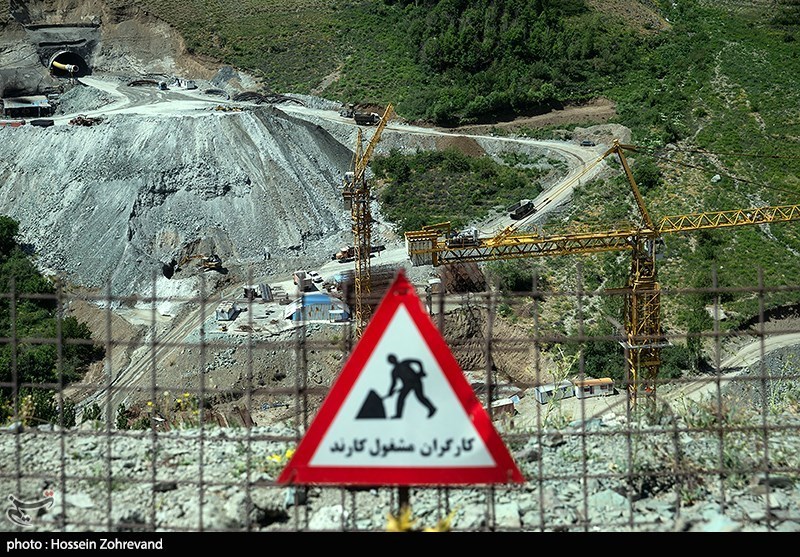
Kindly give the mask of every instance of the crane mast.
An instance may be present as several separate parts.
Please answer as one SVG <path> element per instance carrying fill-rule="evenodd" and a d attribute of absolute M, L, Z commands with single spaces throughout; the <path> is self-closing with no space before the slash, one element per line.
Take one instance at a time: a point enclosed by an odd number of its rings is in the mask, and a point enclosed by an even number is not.
<path fill-rule="evenodd" d="M 642 221 L 639 226 L 598 232 L 544 236 L 534 233 L 518 232 L 512 227 L 508 227 L 495 236 L 455 242 L 449 221 L 405 233 L 407 253 L 413 265 L 443 265 L 469 261 L 484 261 L 547 256 L 585 254 L 627 250 L 631 252 L 631 265 L 626 287 L 608 290 L 625 294 L 624 341 L 628 395 L 632 404 L 636 404 L 638 395 L 643 393 L 648 401 L 654 401 L 661 360 L 661 349 L 668 345 L 661 323 L 660 285 L 658 281 L 655 254 L 656 246 L 663 234 L 800 220 L 800 204 L 709 212 L 664 217 L 657 224 L 651 219 L 622 149 L 637 150 L 635 146 L 623 145 L 616 141 L 601 158 L 616 154 L 620 160 L 638 207 Z"/>
<path fill-rule="evenodd" d="M 358 129 L 357 142 L 351 171 L 345 174 L 343 189 L 343 196 L 351 211 L 352 229 L 354 241 L 354 283 L 355 313 L 354 317 L 356 338 L 360 338 L 371 314 L 371 310 L 368 299 L 371 293 L 371 268 L 370 261 L 372 249 L 371 238 L 372 219 L 370 208 L 370 188 L 365 176 L 368 163 L 386 125 L 393 115 L 393 106 L 389 104 L 377 126 L 376 130 L 366 148 L 362 151 L 362 137 L 361 128 Z"/>

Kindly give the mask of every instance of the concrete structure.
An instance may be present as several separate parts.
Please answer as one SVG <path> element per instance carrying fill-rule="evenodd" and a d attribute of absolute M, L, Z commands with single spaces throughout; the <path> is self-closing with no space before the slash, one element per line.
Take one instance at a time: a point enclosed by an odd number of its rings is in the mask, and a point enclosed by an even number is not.
<path fill-rule="evenodd" d="M 236 318 L 239 312 L 239 308 L 235 302 L 227 301 L 223 301 L 217 306 L 215 313 L 216 320 L 221 321 L 230 321 Z"/>
<path fill-rule="evenodd" d="M 312 288 L 313 284 L 311 278 L 305 270 L 298 270 L 293 273 L 293 281 L 296 286 L 302 292 L 306 291 Z"/>
<path fill-rule="evenodd" d="M 492 419 L 497 419 L 504 416 L 508 416 L 512 417 L 517 413 L 516 408 L 516 404 L 520 401 L 519 397 L 515 395 L 516 396 L 497 399 L 491 403 Z"/>
<path fill-rule="evenodd" d="M 257 284 L 243 285 L 243 296 L 245 299 L 252 300 L 259 297 L 265 302 L 273 301 L 274 297 L 271 287 L 265 283 L 261 283 Z"/>
<path fill-rule="evenodd" d="M 80 77 L 91 73 L 92 60 L 100 39 L 100 28 L 98 23 L 74 23 L 72 24 L 29 24 L 25 27 L 28 38 L 35 45 L 40 61 L 55 77 L 64 78 Z"/>
<path fill-rule="evenodd" d="M 347 305 L 341 300 L 328 294 L 319 292 L 313 292 L 311 293 L 305 293 L 299 298 L 295 300 L 286 307 L 284 311 L 284 318 L 296 321 L 322 321 L 329 322 L 334 321 L 338 322 L 350 320 L 350 311 Z"/>
<path fill-rule="evenodd" d="M 575 380 L 572 382 L 574 387 L 574 395 L 578 398 L 587 398 L 597 396 L 614 395 L 614 381 L 610 378 L 606 377 L 597 379 Z"/>
<path fill-rule="evenodd" d="M 46 96 L 40 95 L 6 98 L 2 99 L 4 117 L 39 117 L 51 114 L 52 110 L 52 106 Z"/>
<path fill-rule="evenodd" d="M 184 79 L 180 78 L 176 78 L 172 86 L 176 88 L 180 88 L 190 90 L 198 88 L 194 80 Z"/>
<path fill-rule="evenodd" d="M 559 400 L 572 397 L 574 394 L 573 383 L 567 380 L 565 380 L 557 385 L 553 383 L 545 384 L 535 387 L 534 391 L 536 400 L 541 403 L 544 404 L 553 399 Z"/>

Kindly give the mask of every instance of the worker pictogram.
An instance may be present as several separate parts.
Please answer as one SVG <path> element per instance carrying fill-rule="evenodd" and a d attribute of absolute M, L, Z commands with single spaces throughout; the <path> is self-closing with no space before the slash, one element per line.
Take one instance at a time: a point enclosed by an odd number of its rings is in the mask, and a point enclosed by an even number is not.
<path fill-rule="evenodd" d="M 392 367 L 391 374 L 391 384 L 388 394 L 382 397 L 374 390 L 370 391 L 356 419 L 364 419 L 385 418 L 387 413 L 383 402 L 393 396 L 395 392 L 399 393 L 396 402 L 396 410 L 391 419 L 397 419 L 402 418 L 406 398 L 408 394 L 413 393 L 418 401 L 428 409 L 428 418 L 432 417 L 436 411 L 436 407 L 425 395 L 423 389 L 423 380 L 426 375 L 421 361 L 411 358 L 399 360 L 395 354 L 390 354 L 387 358 Z"/>
<path fill-rule="evenodd" d="M 443 338 L 431 320 L 414 289 L 401 270 L 383 299 L 289 462 L 278 479 L 278 483 L 315 484 L 408 485 L 430 485 L 523 482 L 523 477 Z"/>

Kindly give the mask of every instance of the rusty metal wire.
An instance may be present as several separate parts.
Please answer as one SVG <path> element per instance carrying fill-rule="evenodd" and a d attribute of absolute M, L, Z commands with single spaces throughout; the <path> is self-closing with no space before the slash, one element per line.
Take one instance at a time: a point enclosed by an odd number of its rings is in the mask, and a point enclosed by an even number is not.
<path fill-rule="evenodd" d="M 112 296 L 110 286 L 98 294 L 58 289 L 55 296 L 23 295 L 13 285 L 0 297 L 8 302 L 10 334 L 0 340 L 3 367 L 0 490 L 7 501 L 0 531 L 383 531 L 407 502 L 416 517 L 407 529 L 424 529 L 451 515 L 447 531 L 656 531 L 727 530 L 788 531 L 800 529 L 800 372 L 796 363 L 800 333 L 800 285 L 765 285 L 661 290 L 662 305 L 671 312 L 692 295 L 709 301 L 708 327 L 682 332 L 673 314 L 665 318 L 666 340 L 686 357 L 689 344 L 701 351 L 702 362 L 678 375 L 673 361 L 664 358 L 655 398 L 647 404 L 630 404 L 624 369 L 617 369 L 614 392 L 605 396 L 538 403 L 535 389 L 558 379 L 595 377 L 599 358 L 623 362 L 621 346 L 615 357 L 607 348 L 623 341 L 622 315 L 603 315 L 601 307 L 623 307 L 620 292 L 585 291 L 579 266 L 574 290 L 537 289 L 535 276 L 528 291 L 430 294 L 419 288 L 420 296 L 525 478 L 524 484 L 430 486 L 284 486 L 275 482 L 354 346 L 350 323 L 299 322 L 276 333 L 286 322 L 280 310 L 269 320 L 262 300 L 237 298 L 243 309 L 238 331 L 223 330 L 214 313 L 221 295 L 201 292 L 195 297 L 158 296 L 155 278 L 151 294 L 136 301 Z M 67 316 L 78 307 L 91 308 L 93 340 L 65 338 L 60 323 L 52 336 L 23 334 L 17 310 L 25 301 L 48 299 L 58 315 Z M 83 381 L 69 383 L 65 376 L 71 347 L 98 345 L 103 353 Z M 55 374 L 46 381 L 20 377 L 35 348 L 49 346 L 57 352 Z M 721 310 L 745 299 L 756 299 L 759 314 L 732 327 Z M 54 392 L 49 414 L 36 407 L 30 390 Z M 165 302 L 190 309 L 165 317 L 158 308 Z M 492 405 L 509 398 L 513 406 Z"/>

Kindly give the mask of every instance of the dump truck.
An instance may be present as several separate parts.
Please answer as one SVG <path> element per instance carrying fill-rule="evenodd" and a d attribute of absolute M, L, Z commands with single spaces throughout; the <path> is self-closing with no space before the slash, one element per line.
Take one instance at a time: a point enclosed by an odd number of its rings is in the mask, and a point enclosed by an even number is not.
<path fill-rule="evenodd" d="M 356 105 L 352 103 L 348 103 L 342 107 L 339 113 L 340 116 L 346 118 L 353 118 L 358 125 L 375 125 L 379 123 L 382 117 L 378 114 L 373 112 L 362 112 L 356 110 Z"/>
<path fill-rule="evenodd" d="M 345 246 L 331 256 L 331 259 L 343 263 L 353 261 L 355 257 L 355 248 L 352 246 Z M 385 245 L 374 245 L 370 247 L 370 253 L 373 254 L 378 253 L 386 249 Z"/>
<path fill-rule="evenodd" d="M 356 112 L 352 115 L 357 125 L 376 125 L 381 120 L 381 116 L 376 113 Z"/>
<path fill-rule="evenodd" d="M 336 261 L 343 262 L 351 261 L 355 256 L 355 250 L 353 246 L 345 246 L 332 255 L 331 259 Z"/>
<path fill-rule="evenodd" d="M 517 220 L 521 219 L 537 211 L 532 200 L 528 199 L 523 199 L 511 205 L 507 209 L 510 218 Z"/>

